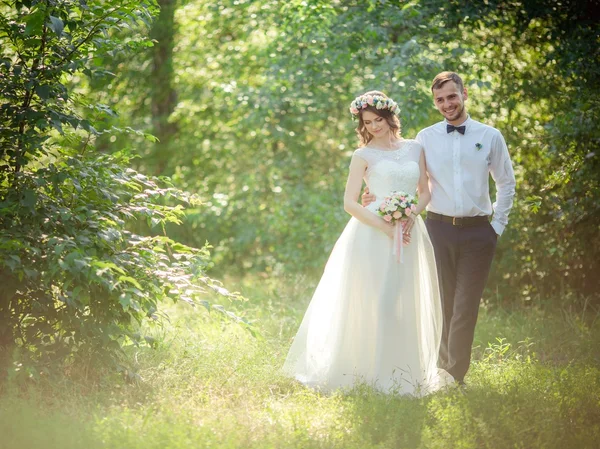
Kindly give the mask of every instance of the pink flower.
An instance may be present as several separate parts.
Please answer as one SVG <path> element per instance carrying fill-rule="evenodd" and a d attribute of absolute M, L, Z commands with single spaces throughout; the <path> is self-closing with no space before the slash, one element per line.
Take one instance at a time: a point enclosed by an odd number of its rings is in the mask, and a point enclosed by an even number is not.
<path fill-rule="evenodd" d="M 398 219 L 402 217 L 402 213 L 399 211 L 395 211 L 392 216 L 394 217 L 392 218 Z"/>
<path fill-rule="evenodd" d="M 351 107 L 353 108 L 350 108 L 351 113 L 356 115 L 357 113 L 358 115 L 359 111 L 357 108 Z"/>
<path fill-rule="evenodd" d="M 369 95 L 368 97 L 367 95 L 367 102 L 369 105 L 373 105 L 374 101 L 373 97 Z"/>
<path fill-rule="evenodd" d="M 364 103 L 362 106 L 363 110 L 364 109 L 369 105 L 366 103 Z"/>
<path fill-rule="evenodd" d="M 390 215 L 386 215 L 383 217 L 386 222 L 390 222 L 392 219 L 392 217 Z"/>
<path fill-rule="evenodd" d="M 413 204 L 411 206 L 412 211 L 415 211 L 416 210 L 416 206 L 417 205 Z"/>
<path fill-rule="evenodd" d="M 405 214 L 408 216 L 410 216 L 412 212 L 411 208 L 406 207 L 408 208 L 405 209 Z"/>
<path fill-rule="evenodd" d="M 384 211 L 386 206 L 385 203 L 382 203 L 379 208 L 379 210 Z"/>

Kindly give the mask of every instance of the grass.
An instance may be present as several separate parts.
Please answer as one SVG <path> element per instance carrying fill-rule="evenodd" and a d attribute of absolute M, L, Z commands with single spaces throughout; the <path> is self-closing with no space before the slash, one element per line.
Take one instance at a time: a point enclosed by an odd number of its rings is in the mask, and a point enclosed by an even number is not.
<path fill-rule="evenodd" d="M 250 300 L 236 308 L 241 314 L 256 320 L 254 326 L 261 334 L 255 338 L 244 328 L 182 304 L 169 309 L 170 322 L 149 330 L 158 341 L 157 349 L 131 347 L 130 356 L 136 362 L 142 381 L 130 384 L 103 368 L 83 376 L 74 369 L 68 377 L 45 378 L 29 385 L 6 382 L 0 388 L 0 449 L 62 448 L 342 448 L 346 449 L 385 448 L 597 448 L 600 435 L 600 324 L 595 313 L 577 314 L 560 309 L 535 307 L 511 311 L 482 308 L 477 330 L 472 368 L 467 378 L 468 390 L 453 389 L 420 399 L 384 396 L 362 386 L 347 394 L 320 395 L 282 376 L 278 372 L 315 284 L 305 279 L 285 283 L 267 279 L 240 283 L 238 288 Z"/>

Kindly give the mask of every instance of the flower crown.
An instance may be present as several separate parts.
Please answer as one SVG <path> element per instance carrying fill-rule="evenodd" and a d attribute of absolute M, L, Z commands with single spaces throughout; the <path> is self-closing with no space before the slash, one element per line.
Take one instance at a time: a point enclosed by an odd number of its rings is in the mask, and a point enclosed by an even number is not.
<path fill-rule="evenodd" d="M 387 109 L 399 117 L 400 109 L 396 102 L 389 98 L 378 95 L 361 95 L 352 102 L 350 106 L 350 111 L 354 118 L 358 117 L 360 110 L 364 109 L 368 106 L 373 106 L 379 110 L 383 109 Z"/>

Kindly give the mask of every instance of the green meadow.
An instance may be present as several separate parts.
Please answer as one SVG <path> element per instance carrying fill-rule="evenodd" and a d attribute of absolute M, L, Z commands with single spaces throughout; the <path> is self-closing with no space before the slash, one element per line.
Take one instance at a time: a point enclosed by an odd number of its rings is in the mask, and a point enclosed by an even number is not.
<path fill-rule="evenodd" d="M 147 330 L 157 339 L 156 349 L 127 347 L 127 354 L 135 364 L 137 376 L 123 377 L 107 369 L 72 366 L 60 377 L 44 378 L 28 384 L 4 382 L 0 398 L 0 447 L 8 449 L 97 448 L 365 448 L 596 448 L 600 439 L 600 323 L 598 312 L 574 313 L 559 307 L 552 314 L 539 307 L 509 311 L 482 307 L 474 347 L 474 358 L 466 389 L 452 388 L 421 398 L 382 395 L 366 386 L 325 396 L 282 376 L 279 371 L 314 284 L 304 279 L 296 280 L 252 279 L 238 284 L 247 301 L 238 306 L 242 315 L 253 319 L 251 331 L 215 313 L 180 303 L 168 310 L 168 320 Z"/>

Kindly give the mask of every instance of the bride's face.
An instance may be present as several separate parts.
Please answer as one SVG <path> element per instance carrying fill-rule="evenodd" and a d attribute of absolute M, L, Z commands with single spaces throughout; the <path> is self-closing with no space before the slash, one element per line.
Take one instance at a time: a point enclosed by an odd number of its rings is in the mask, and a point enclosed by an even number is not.
<path fill-rule="evenodd" d="M 362 119 L 366 129 L 373 137 L 373 138 L 377 138 L 388 135 L 390 131 L 390 127 L 386 119 L 370 111 L 362 111 Z"/>

